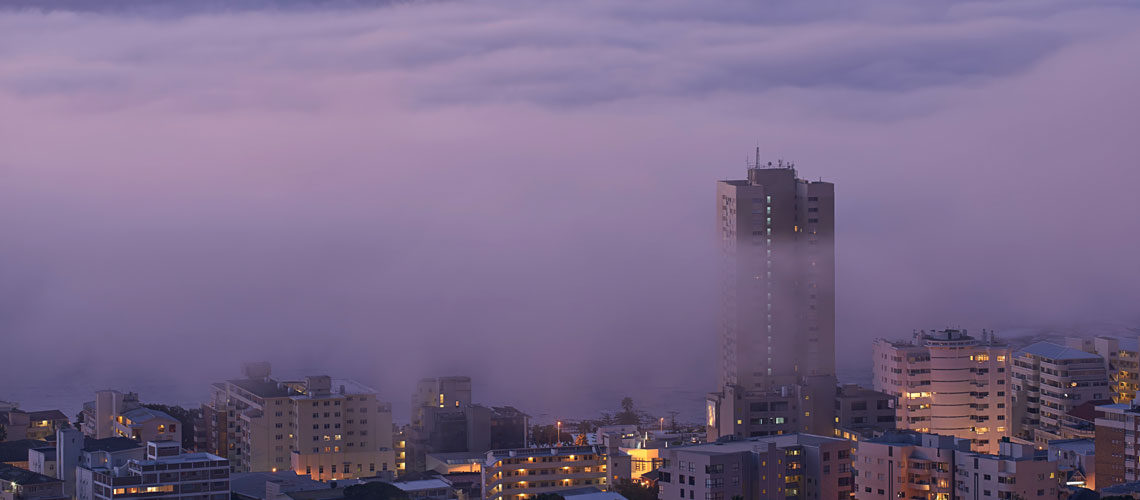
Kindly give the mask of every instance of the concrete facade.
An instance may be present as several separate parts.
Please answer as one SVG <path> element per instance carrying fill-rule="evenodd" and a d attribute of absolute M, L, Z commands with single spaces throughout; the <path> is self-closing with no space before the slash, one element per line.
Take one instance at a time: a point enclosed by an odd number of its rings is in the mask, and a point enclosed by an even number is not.
<path fill-rule="evenodd" d="M 332 480 L 395 474 L 395 455 L 390 405 L 380 401 L 374 390 L 354 381 L 314 375 L 301 381 L 279 381 L 269 378 L 269 367 L 265 363 L 245 366 L 246 378 L 214 384 L 209 410 L 225 423 L 225 432 L 215 426 L 211 435 L 200 438 L 211 449 L 224 448 L 235 472 L 269 472 L 290 469 L 318 480 Z"/>
<path fill-rule="evenodd" d="M 522 499 L 545 493 L 555 493 L 590 486 L 608 490 L 617 478 L 629 477 L 630 459 L 616 449 L 597 446 L 572 446 L 551 448 L 528 448 L 509 450 L 495 450 L 487 452 L 481 471 L 484 500 Z"/>
<path fill-rule="evenodd" d="M 708 439 L 713 440 L 723 436 L 747 437 L 806 431 L 829 436 L 834 430 L 834 415 L 830 402 L 835 387 L 834 296 L 834 185 L 798 179 L 792 164 L 760 165 L 758 160 L 744 180 L 727 180 L 717 182 L 716 219 L 722 256 L 719 391 L 708 394 Z M 786 411 L 776 416 L 771 412 L 753 413 L 754 403 L 786 405 Z M 781 418 L 781 426 L 771 424 L 773 417 Z"/>
<path fill-rule="evenodd" d="M 659 499 L 664 500 L 730 500 L 734 497 L 794 499 L 832 499 L 849 498 L 853 490 L 851 441 L 836 438 L 803 434 L 788 434 L 668 448 L 660 451 L 665 464 L 659 469 Z"/>
<path fill-rule="evenodd" d="M 147 442 L 147 453 L 145 459 L 128 461 L 125 465 L 115 468 L 97 467 L 79 467 L 77 475 L 76 500 L 111 500 L 123 498 L 136 498 L 180 500 L 230 500 L 229 476 L 230 468 L 226 459 L 209 453 L 182 453 L 178 443 L 168 441 L 159 443 Z"/>
<path fill-rule="evenodd" d="M 965 330 L 917 331 L 911 341 L 876 340 L 873 345 L 873 377 L 875 389 L 896 397 L 896 428 L 970 439 L 974 451 L 998 454 L 1000 439 L 1012 435 L 1011 391 L 1008 384 L 1010 360 L 1010 347 L 984 331 L 980 338 L 970 337 Z"/>
<path fill-rule="evenodd" d="M 1037 342 L 1014 352 L 1010 385 L 1012 392 L 1014 435 L 1032 441 L 1041 449 L 1046 448 L 1050 439 L 1059 434 L 1065 422 L 1065 415 L 1083 402 L 1101 400 L 1112 394 L 1103 358 L 1098 355 L 1056 344 L 1045 342 Z"/>

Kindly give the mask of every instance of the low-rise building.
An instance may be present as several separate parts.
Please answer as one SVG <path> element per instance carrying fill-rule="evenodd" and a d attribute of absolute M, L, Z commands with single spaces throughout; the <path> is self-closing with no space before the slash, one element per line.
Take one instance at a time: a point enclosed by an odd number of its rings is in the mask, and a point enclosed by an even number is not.
<path fill-rule="evenodd" d="M 171 440 L 181 441 L 181 424 L 177 419 L 162 411 L 145 407 L 139 401 L 138 394 L 132 392 L 124 393 L 114 390 L 101 390 L 96 392 L 95 400 L 83 404 L 81 429 L 85 435 L 97 439 L 104 439 L 114 437 L 128 437 L 141 443 Z"/>
<path fill-rule="evenodd" d="M 1047 447 L 1049 441 L 1061 435 L 1067 413 L 1084 402 L 1102 400 L 1112 395 L 1103 357 L 1096 354 L 1048 342 L 1037 342 L 1020 349 L 1014 354 L 1010 386 L 1012 392 L 1014 436 L 1034 442 L 1041 450 Z"/>
<path fill-rule="evenodd" d="M 28 464 L 29 450 L 51 446 L 48 442 L 43 440 L 25 439 L 10 441 L 0 442 L 0 464 L 5 464 L 24 469 L 29 469 L 30 465 Z"/>
<path fill-rule="evenodd" d="M 65 500 L 69 498 L 63 493 L 63 482 L 53 477 L 5 464 L 0 464 L 0 500 Z"/>
<path fill-rule="evenodd" d="M 442 479 L 436 478 L 428 479 L 408 481 L 394 481 L 390 483 L 402 491 L 410 500 L 447 500 L 455 498 L 455 493 L 450 484 Z"/>
<path fill-rule="evenodd" d="M 481 465 L 485 461 L 486 453 L 468 452 L 456 452 L 454 453 L 442 453 L 428 454 L 426 458 L 427 470 L 441 474 L 466 473 L 479 473 L 481 469 Z"/>
<path fill-rule="evenodd" d="M 615 478 L 628 477 L 629 458 L 613 447 L 609 448 L 598 446 L 571 446 L 548 448 L 525 448 L 505 450 L 493 450 L 486 453 L 486 457 L 481 470 L 484 500 L 521 499 L 544 493 L 553 493 L 588 486 L 597 486 L 607 489 L 614 484 Z"/>
<path fill-rule="evenodd" d="M 209 453 L 183 453 L 177 442 L 147 442 L 146 458 L 142 460 L 130 460 L 124 465 L 113 468 L 99 467 L 93 468 L 81 467 L 77 468 L 77 479 L 76 500 L 109 500 L 144 497 L 148 499 L 193 500 L 230 500 L 229 465 L 226 459 Z"/>
<path fill-rule="evenodd" d="M 299 492 L 330 489 L 329 484 L 311 479 L 310 476 L 298 474 L 291 470 L 274 472 L 233 473 L 230 477 L 230 486 L 232 495 L 238 500 L 289 500 L 289 494 Z"/>
<path fill-rule="evenodd" d="M 813 499 L 849 498 L 853 488 L 851 442 L 843 439 L 805 434 L 783 434 L 662 449 L 664 463 L 658 471 L 659 499 L 664 500 L 729 500 L 738 496 L 746 498 Z"/>
<path fill-rule="evenodd" d="M 1048 449 L 1049 460 L 1056 462 L 1058 466 L 1058 472 L 1062 474 L 1062 482 L 1065 486 L 1097 490 L 1095 467 L 1095 439 L 1066 439 L 1050 441 Z"/>
<path fill-rule="evenodd" d="M 6 441 L 17 441 L 26 439 L 39 440 L 48 440 L 52 439 L 56 431 L 69 426 L 69 419 L 60 410 L 47 410 L 26 412 L 15 407 L 7 411 L 0 411 L 0 427 L 4 427 L 6 434 Z"/>
<path fill-rule="evenodd" d="M 57 464 L 56 460 L 57 456 L 55 447 L 41 447 L 28 450 L 28 470 L 51 477 L 58 478 L 57 471 Z"/>

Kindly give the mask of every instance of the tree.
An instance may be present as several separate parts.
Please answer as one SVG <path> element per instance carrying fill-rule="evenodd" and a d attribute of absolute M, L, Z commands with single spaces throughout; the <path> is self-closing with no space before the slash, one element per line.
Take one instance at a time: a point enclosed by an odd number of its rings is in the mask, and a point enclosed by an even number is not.
<path fill-rule="evenodd" d="M 559 441 L 558 434 L 558 428 L 554 425 L 533 425 L 531 431 L 531 438 L 536 445 L 553 445 Z"/>
<path fill-rule="evenodd" d="M 7 440 L 7 432 L 5 426 L 1 425 L 0 426 L 0 442 L 3 442 Z"/>
<path fill-rule="evenodd" d="M 622 398 L 621 404 L 623 411 L 627 413 L 632 413 L 634 409 L 634 403 L 631 397 L 626 397 Z"/>
<path fill-rule="evenodd" d="M 74 423 L 74 427 L 78 430 L 82 430 L 82 425 L 84 422 L 84 415 L 83 411 L 77 412 L 76 418 Z"/>
<path fill-rule="evenodd" d="M 634 403 L 631 397 L 626 397 L 621 400 L 622 411 L 616 415 L 617 424 L 622 425 L 636 425 L 640 423 L 640 417 L 635 408 Z"/>
<path fill-rule="evenodd" d="M 349 486 L 344 490 L 344 497 L 348 500 L 406 500 L 409 498 L 407 494 L 395 486 L 388 483 L 380 482 L 368 482 L 366 483 Z"/>
<path fill-rule="evenodd" d="M 632 481 L 621 481 L 616 483 L 615 489 L 617 493 L 629 500 L 657 500 L 659 492 L 659 488 L 656 484 L 650 485 L 643 485 L 640 483 Z"/>

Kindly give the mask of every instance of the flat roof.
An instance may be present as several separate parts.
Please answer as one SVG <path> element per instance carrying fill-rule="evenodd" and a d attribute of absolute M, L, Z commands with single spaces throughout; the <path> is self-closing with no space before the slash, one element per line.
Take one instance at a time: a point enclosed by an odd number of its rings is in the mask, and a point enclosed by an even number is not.
<path fill-rule="evenodd" d="M 424 479 L 426 480 L 403 481 L 389 483 L 404 491 L 415 491 L 435 489 L 447 489 L 451 487 L 451 485 L 440 479 Z"/>
<path fill-rule="evenodd" d="M 266 380 L 254 379 L 233 379 L 228 382 L 257 396 L 262 398 L 283 397 L 287 397 L 296 394 L 294 392 L 279 386 L 278 382 L 271 379 Z"/>
<path fill-rule="evenodd" d="M 1031 344 L 1017 351 L 1017 356 L 1026 353 L 1049 359 L 1060 360 L 1069 360 L 1084 359 L 1097 360 L 1102 358 L 1095 354 L 1053 343 L 1041 341 Z"/>
<path fill-rule="evenodd" d="M 177 463 L 187 463 L 209 461 L 225 461 L 228 459 L 206 452 L 196 452 L 156 458 L 157 459 L 135 461 L 140 465 L 168 464 Z"/>
<path fill-rule="evenodd" d="M 1095 443 L 1093 439 L 1069 439 L 1065 440 L 1053 440 L 1048 443 L 1049 448 L 1056 448 L 1079 452 L 1088 455 L 1095 453 Z"/>
<path fill-rule="evenodd" d="M 43 484 L 57 482 L 62 482 L 62 480 L 6 464 L 0 464 L 0 480 L 22 485 Z"/>
<path fill-rule="evenodd" d="M 124 437 L 115 437 L 100 439 L 96 439 L 85 436 L 83 451 L 91 452 L 96 451 L 115 452 L 128 450 L 142 448 L 142 444 L 132 439 Z"/>
<path fill-rule="evenodd" d="M 752 451 L 762 444 L 773 443 L 779 448 L 839 442 L 849 442 L 844 439 L 817 435 L 796 433 L 779 435 L 754 437 L 737 440 L 672 447 L 669 449 L 674 450 L 712 455 L 745 451 Z"/>
<path fill-rule="evenodd" d="M 123 413 L 122 415 L 133 422 L 145 422 L 154 419 L 161 419 L 177 421 L 174 417 L 165 412 L 145 407 L 140 407 Z"/>
<path fill-rule="evenodd" d="M 26 462 L 28 459 L 28 451 L 32 449 L 45 447 L 50 445 L 47 441 L 31 439 L 23 439 L 14 441 L 0 442 L 0 463 L 15 462 Z"/>
<path fill-rule="evenodd" d="M 286 493 L 304 491 L 329 489 L 329 485 L 312 479 L 306 475 L 300 475 L 291 470 L 275 472 L 266 472 L 234 473 L 230 475 L 230 488 L 233 493 L 252 498 L 265 499 L 267 482 L 272 482 L 278 484 L 281 492 Z"/>

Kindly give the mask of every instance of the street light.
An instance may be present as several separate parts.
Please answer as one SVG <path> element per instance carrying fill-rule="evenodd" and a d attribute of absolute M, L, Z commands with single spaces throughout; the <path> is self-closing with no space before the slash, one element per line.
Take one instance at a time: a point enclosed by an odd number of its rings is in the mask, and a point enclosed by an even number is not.
<path fill-rule="evenodd" d="M 561 421 L 557 421 L 556 423 L 557 433 L 557 445 L 560 446 L 561 444 L 561 425 L 562 425 Z"/>
<path fill-rule="evenodd" d="M 659 429 L 662 433 L 663 432 L 664 418 L 662 417 L 660 417 L 659 422 Z"/>

